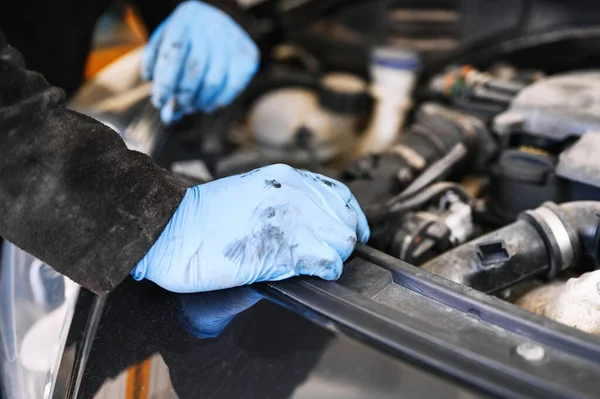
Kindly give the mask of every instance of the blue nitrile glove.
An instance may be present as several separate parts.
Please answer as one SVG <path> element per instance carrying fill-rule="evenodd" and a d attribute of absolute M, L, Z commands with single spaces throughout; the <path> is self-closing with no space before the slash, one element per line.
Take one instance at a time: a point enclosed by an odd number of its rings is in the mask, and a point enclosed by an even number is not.
<path fill-rule="evenodd" d="M 316 276 L 329 280 L 337 279 L 342 271 L 343 263 L 351 254 L 357 241 L 366 242 L 370 234 L 366 218 L 349 189 L 341 183 L 317 174 L 297 170 L 285 165 L 272 165 L 245 174 L 222 179 L 194 187 L 188 190 L 177 210 L 156 243 L 131 273 L 137 281 L 145 278 L 170 291 L 185 293 L 209 291 L 245 285 L 261 281 L 274 281 L 300 275 Z"/>
<path fill-rule="evenodd" d="M 263 296 L 249 287 L 238 287 L 233 289 L 201 293 L 180 295 L 179 299 L 182 306 L 182 321 L 186 329 L 197 337 L 202 339 L 218 337 L 236 316 L 250 308 L 263 299 Z"/>
<path fill-rule="evenodd" d="M 231 17 L 213 6 L 197 1 L 186 1 L 179 5 L 175 10 L 153 33 L 145 50 L 141 69 L 142 77 L 148 80 L 153 79 L 152 104 L 161 110 L 161 119 L 167 124 L 179 119 L 185 114 L 189 114 L 199 111 L 209 112 L 218 107 L 229 104 L 245 87 L 258 69 L 259 61 L 259 51 L 250 37 Z"/>

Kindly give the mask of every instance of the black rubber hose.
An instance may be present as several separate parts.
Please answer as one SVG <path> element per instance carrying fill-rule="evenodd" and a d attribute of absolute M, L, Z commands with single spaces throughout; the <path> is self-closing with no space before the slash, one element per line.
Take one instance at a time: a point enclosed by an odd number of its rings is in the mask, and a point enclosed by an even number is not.
<path fill-rule="evenodd" d="M 545 243 L 532 224 L 524 220 L 520 220 L 512 224 L 457 247 L 443 254 L 424 264 L 422 268 L 433 273 L 483 292 L 490 293 L 506 288 L 530 277 L 538 276 L 547 272 L 549 265 Z"/>
<path fill-rule="evenodd" d="M 526 212 L 516 222 L 453 249 L 422 265 L 424 269 L 454 281 L 488 293 L 494 293 L 530 278 L 541 277 L 553 278 L 561 271 L 575 266 L 600 267 L 598 252 L 599 244 L 600 202 L 594 201 L 566 203 L 560 206 L 548 202 L 535 210 Z"/>
<path fill-rule="evenodd" d="M 391 151 L 376 155 L 368 156 L 353 163 L 346 171 L 341 179 L 355 195 L 359 203 L 364 207 L 372 206 L 377 207 L 385 206 L 394 194 L 406 189 L 414 180 L 400 181 L 398 177 L 399 171 L 405 170 L 411 173 L 422 172 L 421 168 L 431 165 L 453 152 L 447 169 L 441 172 L 452 172 L 456 156 L 462 160 L 474 154 L 470 149 L 476 147 L 474 143 L 478 138 L 460 130 L 457 122 L 439 115 L 427 117 L 409 127 L 406 133 L 401 135 L 396 148 L 407 149 L 418 158 L 418 162 L 424 164 L 417 169 L 401 151 Z M 437 169 L 431 172 L 439 173 Z M 440 176 L 433 176 L 435 180 Z"/>

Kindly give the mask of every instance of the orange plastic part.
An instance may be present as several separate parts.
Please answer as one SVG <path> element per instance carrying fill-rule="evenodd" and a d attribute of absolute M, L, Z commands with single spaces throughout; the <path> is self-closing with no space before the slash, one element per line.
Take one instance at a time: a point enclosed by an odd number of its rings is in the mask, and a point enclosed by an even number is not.
<path fill-rule="evenodd" d="M 127 6 L 124 16 L 124 22 L 131 33 L 133 40 L 125 44 L 92 50 L 87 61 L 85 71 L 85 80 L 90 79 L 105 67 L 130 51 L 142 45 L 147 41 L 148 35 L 147 29 L 141 19 L 132 7 Z"/>

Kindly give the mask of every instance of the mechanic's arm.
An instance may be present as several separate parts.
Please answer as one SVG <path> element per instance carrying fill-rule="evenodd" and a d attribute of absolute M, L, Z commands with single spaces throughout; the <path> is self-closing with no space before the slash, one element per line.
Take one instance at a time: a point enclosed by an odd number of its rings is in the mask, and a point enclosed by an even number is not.
<path fill-rule="evenodd" d="M 116 132 L 92 119 L 64 108 L 64 92 L 48 86 L 41 75 L 25 69 L 18 53 L 9 47 L 0 32 L 0 235 L 96 293 L 109 292 L 130 272 L 138 280 L 147 279 L 173 292 L 201 292 L 239 286 L 267 280 L 279 280 L 299 275 L 310 275 L 334 280 L 341 274 L 344 260 L 349 257 L 357 241 L 366 242 L 370 234 L 366 218 L 356 200 L 345 185 L 323 176 L 294 169 L 284 165 L 276 165 L 194 187 L 186 190 L 183 183 L 155 165 L 150 158 L 140 153 L 128 150 Z"/>
<path fill-rule="evenodd" d="M 65 96 L 61 90 L 49 86 L 41 75 L 24 69 L 20 54 L 6 44 L 4 36 L 0 30 L 0 235 L 49 264 L 78 283 L 97 293 L 104 293 L 115 287 L 147 253 L 177 208 L 185 193 L 184 184 L 154 164 L 150 158 L 140 153 L 128 151 L 118 134 L 99 122 L 65 108 Z"/>
<path fill-rule="evenodd" d="M 245 19 L 235 0 L 211 1 L 205 2 L 194 0 L 180 3 L 169 17 L 164 20 L 154 31 L 144 53 L 141 73 L 144 78 L 153 81 L 152 102 L 161 112 L 161 118 L 166 124 L 179 120 L 183 115 L 199 112 L 210 112 L 233 101 L 238 94 L 244 89 L 259 67 L 259 50 L 247 32 L 237 23 Z M 139 1 L 139 5 L 145 20 L 152 26 L 156 21 L 157 15 L 172 7 L 176 1 L 172 1 L 154 5 L 158 2 Z"/>

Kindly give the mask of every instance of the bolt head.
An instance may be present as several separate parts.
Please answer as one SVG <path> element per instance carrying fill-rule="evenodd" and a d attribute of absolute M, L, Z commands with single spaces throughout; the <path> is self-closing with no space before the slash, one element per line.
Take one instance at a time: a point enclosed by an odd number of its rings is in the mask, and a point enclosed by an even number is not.
<path fill-rule="evenodd" d="M 529 362 L 538 362 L 544 359 L 545 355 L 545 349 L 541 346 L 531 343 L 524 343 L 516 346 L 516 354 L 524 359 Z"/>

